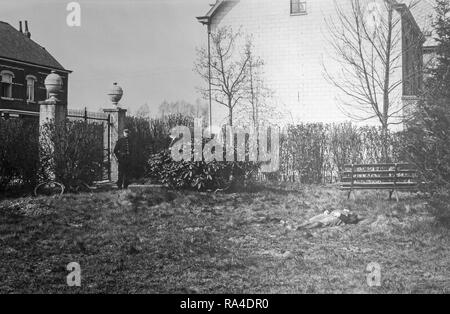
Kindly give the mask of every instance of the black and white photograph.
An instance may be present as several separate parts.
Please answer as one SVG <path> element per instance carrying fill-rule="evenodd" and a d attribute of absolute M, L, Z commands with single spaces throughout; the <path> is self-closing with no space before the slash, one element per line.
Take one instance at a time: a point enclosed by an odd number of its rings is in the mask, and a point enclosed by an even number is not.
<path fill-rule="evenodd" d="M 450 0 L 0 0 L 0 294 L 126 294 L 165 295 L 165 307 L 181 312 L 279 311 L 277 296 L 332 294 L 450 294 Z"/>

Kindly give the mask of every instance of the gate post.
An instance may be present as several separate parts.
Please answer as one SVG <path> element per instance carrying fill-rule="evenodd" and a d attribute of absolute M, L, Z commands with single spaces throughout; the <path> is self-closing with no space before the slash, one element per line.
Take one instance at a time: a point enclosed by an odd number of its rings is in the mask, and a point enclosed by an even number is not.
<path fill-rule="evenodd" d="M 108 94 L 112 103 L 112 107 L 103 109 L 104 113 L 109 114 L 109 126 L 106 126 L 104 134 L 104 149 L 109 151 L 110 171 L 110 180 L 114 182 L 118 180 L 118 162 L 113 152 L 114 148 L 118 139 L 123 136 L 123 130 L 125 129 L 126 109 L 122 109 L 118 104 L 123 95 L 123 91 L 121 87 L 114 83 L 112 88 Z"/>
<path fill-rule="evenodd" d="M 52 157 L 48 160 L 45 159 L 48 158 L 54 155 L 55 145 L 53 138 L 54 133 L 63 125 L 67 115 L 67 103 L 60 101 L 57 97 L 58 94 L 62 89 L 63 84 L 62 79 L 54 70 L 45 79 L 44 83 L 49 96 L 49 99 L 39 102 L 40 107 L 39 124 L 39 132 L 40 154 L 41 162 L 46 163 L 45 170 L 49 178 L 53 180 L 56 178 L 55 167 L 55 161 Z"/>

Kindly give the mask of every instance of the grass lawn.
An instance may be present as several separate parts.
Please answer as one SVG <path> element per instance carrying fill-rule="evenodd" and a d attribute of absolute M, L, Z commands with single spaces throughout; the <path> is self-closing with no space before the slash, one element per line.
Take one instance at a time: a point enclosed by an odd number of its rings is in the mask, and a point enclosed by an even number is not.
<path fill-rule="evenodd" d="M 450 230 L 436 225 L 426 210 L 426 199 L 410 194 L 401 194 L 401 202 L 389 201 L 386 192 L 357 192 L 355 199 L 347 200 L 344 193 L 331 186 L 292 186 L 288 188 L 266 188 L 256 193 L 216 194 L 185 192 L 168 192 L 158 189 L 133 190 L 128 192 L 108 191 L 90 194 L 64 195 L 61 199 L 27 198 L 0 201 L 0 293 L 32 292 L 75 293 L 180 293 L 193 291 L 204 293 L 450 293 Z M 328 209 L 340 209 L 347 208 L 366 218 L 358 224 L 309 231 L 297 231 L 290 227 Z M 66 264 L 77 261 L 82 267 L 82 287 L 68 287 L 66 283 Z M 381 287 L 368 287 L 366 277 L 366 267 L 371 261 L 381 265 Z"/>

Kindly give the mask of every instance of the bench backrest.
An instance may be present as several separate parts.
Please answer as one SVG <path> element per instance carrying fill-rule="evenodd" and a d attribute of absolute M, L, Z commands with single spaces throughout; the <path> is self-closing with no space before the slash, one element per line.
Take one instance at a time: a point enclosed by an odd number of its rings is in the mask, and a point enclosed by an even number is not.
<path fill-rule="evenodd" d="M 372 187 L 370 186 L 378 187 L 389 186 L 408 187 L 417 185 L 418 181 L 417 172 L 412 165 L 405 163 L 386 163 L 384 164 L 351 164 L 345 165 L 343 170 L 341 173 L 341 182 L 343 187 L 355 188 L 362 187 Z"/>

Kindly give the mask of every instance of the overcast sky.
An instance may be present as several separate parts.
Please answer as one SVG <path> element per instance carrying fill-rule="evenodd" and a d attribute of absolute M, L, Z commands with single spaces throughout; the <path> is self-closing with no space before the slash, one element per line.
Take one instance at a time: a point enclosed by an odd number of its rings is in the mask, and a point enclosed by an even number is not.
<path fill-rule="evenodd" d="M 18 28 L 19 20 L 28 20 L 33 40 L 43 46 L 66 68 L 75 71 L 70 75 L 69 88 L 69 108 L 86 106 L 94 111 L 109 104 L 106 94 L 111 84 L 117 81 L 124 89 L 123 105 L 134 111 L 145 102 L 154 109 L 164 100 L 173 101 L 182 99 L 193 102 L 200 97 L 194 88 L 202 83 L 193 71 L 193 63 L 195 59 L 195 47 L 206 44 L 206 29 L 194 18 L 207 12 L 209 5 L 214 0 L 83 0 L 77 1 L 81 6 L 81 27 L 69 27 L 66 22 L 67 15 L 66 6 L 71 1 L 59 0 L 0 0 L 0 19 Z"/>

